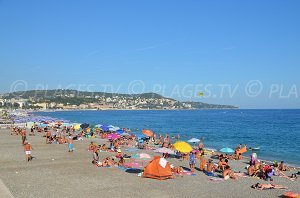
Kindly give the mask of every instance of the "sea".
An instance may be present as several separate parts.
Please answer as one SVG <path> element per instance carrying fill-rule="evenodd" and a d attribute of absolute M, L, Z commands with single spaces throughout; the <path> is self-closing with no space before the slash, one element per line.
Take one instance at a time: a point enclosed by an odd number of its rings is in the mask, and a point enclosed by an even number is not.
<path fill-rule="evenodd" d="M 97 124 L 101 124 L 117 126 L 121 128 L 130 128 L 132 132 L 138 134 L 143 129 L 149 129 L 158 134 L 168 134 L 170 137 L 179 135 L 182 140 L 188 140 L 192 138 L 203 138 L 205 147 L 213 148 L 218 150 L 224 147 L 236 148 L 240 144 L 245 144 L 249 147 L 259 147 L 260 151 L 255 151 L 259 158 L 268 161 L 284 161 L 289 164 L 300 167 L 300 109 L 270 110 L 248 110 L 239 109 L 225 110 L 220 110 L 116 110 L 94 111 L 67 111 L 39 112 L 35 114 L 68 120 L 79 123 L 88 123 L 92 126 Z M 250 150 L 246 155 L 251 155 Z"/>

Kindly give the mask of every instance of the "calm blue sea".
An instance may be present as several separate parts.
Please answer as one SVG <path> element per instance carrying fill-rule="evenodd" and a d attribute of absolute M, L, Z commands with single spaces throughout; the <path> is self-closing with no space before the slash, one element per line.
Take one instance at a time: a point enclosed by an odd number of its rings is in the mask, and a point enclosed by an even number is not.
<path fill-rule="evenodd" d="M 116 126 L 129 128 L 133 131 L 137 132 L 142 129 L 150 129 L 158 133 L 174 135 L 180 134 L 182 139 L 187 140 L 193 137 L 198 138 L 204 138 L 205 146 L 219 149 L 223 147 L 228 147 L 235 148 L 239 143 L 248 145 L 248 147 L 260 147 L 261 150 L 257 152 L 259 157 L 266 160 L 283 160 L 290 164 L 300 166 L 300 110 L 195 110 L 187 111 L 183 110 L 165 111 L 148 110 L 144 111 L 69 111 L 47 112 L 39 112 L 38 115 L 45 115 L 57 118 L 70 120 L 73 122 L 96 124 L 110 124 Z"/>

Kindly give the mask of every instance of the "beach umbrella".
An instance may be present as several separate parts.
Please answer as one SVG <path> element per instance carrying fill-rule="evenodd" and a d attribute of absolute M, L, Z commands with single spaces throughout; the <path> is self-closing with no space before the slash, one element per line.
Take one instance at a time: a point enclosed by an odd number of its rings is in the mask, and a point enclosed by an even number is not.
<path fill-rule="evenodd" d="M 159 148 L 155 150 L 154 151 L 154 152 L 159 153 L 166 153 L 174 155 L 175 153 L 176 152 L 168 148 L 162 147 L 163 148 Z"/>
<path fill-rule="evenodd" d="M 189 140 L 186 142 L 195 143 L 200 142 L 200 140 L 196 138 L 193 138 Z"/>
<path fill-rule="evenodd" d="M 221 149 L 220 148 L 220 152 L 227 153 L 234 153 L 235 151 L 233 149 L 226 147 Z"/>
<path fill-rule="evenodd" d="M 41 127 L 43 128 L 48 126 L 48 124 L 41 123 L 40 126 Z"/>
<path fill-rule="evenodd" d="M 72 127 L 76 130 L 79 130 L 81 128 L 80 125 L 81 124 L 76 124 Z"/>
<path fill-rule="evenodd" d="M 109 129 L 110 128 L 106 125 L 102 125 L 100 128 L 104 131 L 108 131 Z"/>
<path fill-rule="evenodd" d="M 107 137 L 107 139 L 111 139 L 114 140 L 119 138 L 121 136 L 118 134 L 112 133 L 114 134 L 109 134 Z"/>
<path fill-rule="evenodd" d="M 62 123 L 62 126 L 69 127 L 73 125 L 70 123 Z"/>
<path fill-rule="evenodd" d="M 153 134 L 154 133 L 150 130 L 142 130 L 142 134 L 147 135 L 145 136 L 151 137 Z"/>
<path fill-rule="evenodd" d="M 182 153 L 188 153 L 192 151 L 193 149 L 190 144 L 187 143 L 182 141 L 178 141 L 173 145 L 175 149 Z"/>
<path fill-rule="evenodd" d="M 123 134 L 121 133 L 125 132 L 121 129 L 119 129 L 115 131 L 119 134 Z"/>
<path fill-rule="evenodd" d="M 84 123 L 80 125 L 80 128 L 84 129 L 89 127 L 89 124 L 88 123 Z"/>
<path fill-rule="evenodd" d="M 123 136 L 129 136 L 131 134 L 124 132 L 120 135 Z"/>
<path fill-rule="evenodd" d="M 94 128 L 102 128 L 100 127 L 104 125 L 98 124 L 94 126 L 96 127 Z"/>

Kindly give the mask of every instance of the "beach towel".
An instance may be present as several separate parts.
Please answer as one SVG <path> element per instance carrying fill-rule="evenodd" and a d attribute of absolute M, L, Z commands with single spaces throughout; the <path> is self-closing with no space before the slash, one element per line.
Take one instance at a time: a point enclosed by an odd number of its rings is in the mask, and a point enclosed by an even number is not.
<path fill-rule="evenodd" d="M 222 178 L 216 177 L 213 177 L 209 178 L 210 181 L 215 182 L 219 182 L 226 181 Z"/>
<path fill-rule="evenodd" d="M 213 174 L 215 173 L 210 172 L 204 171 L 205 175 L 212 177 L 216 176 Z"/>
<path fill-rule="evenodd" d="M 126 171 L 127 169 L 127 168 L 122 166 L 118 166 L 118 170 L 119 169 L 123 171 Z"/>
<path fill-rule="evenodd" d="M 139 151 L 139 149 L 135 148 L 129 148 L 124 150 L 130 152 Z"/>
<path fill-rule="evenodd" d="M 247 173 L 235 173 L 236 176 L 241 177 L 248 177 Z"/>

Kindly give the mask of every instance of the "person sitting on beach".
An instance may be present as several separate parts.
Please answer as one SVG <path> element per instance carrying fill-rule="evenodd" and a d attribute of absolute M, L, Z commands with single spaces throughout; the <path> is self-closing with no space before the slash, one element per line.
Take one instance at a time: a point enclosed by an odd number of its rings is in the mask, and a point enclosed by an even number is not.
<path fill-rule="evenodd" d="M 221 158 L 221 159 L 218 163 L 218 169 L 222 171 L 226 168 L 224 167 L 228 165 L 228 160 L 223 158 Z"/>
<path fill-rule="evenodd" d="M 181 176 L 182 178 L 184 171 L 184 170 L 182 166 L 177 167 L 179 168 L 175 167 L 172 163 L 171 168 L 171 170 L 173 174 L 176 174 Z"/>
<path fill-rule="evenodd" d="M 235 159 L 235 156 L 231 155 L 225 154 L 224 158 L 226 159 L 233 160 Z"/>
<path fill-rule="evenodd" d="M 251 177 L 253 177 L 257 175 L 258 170 L 256 170 L 254 165 L 250 165 L 247 169 L 247 174 Z"/>
<path fill-rule="evenodd" d="M 118 166 L 124 166 L 125 162 L 124 158 L 122 157 L 120 157 L 120 159 L 118 163 Z"/>
<path fill-rule="evenodd" d="M 211 159 L 209 160 L 208 161 L 206 171 L 204 171 L 207 176 L 214 176 L 214 172 L 213 174 L 214 170 L 215 170 L 218 168 L 213 165 L 215 164 L 213 164 Z"/>
<path fill-rule="evenodd" d="M 284 160 L 283 162 L 282 160 L 278 167 L 279 170 L 282 171 L 290 171 L 290 168 L 284 164 Z"/>
<path fill-rule="evenodd" d="M 237 179 L 237 177 L 236 177 L 234 172 L 231 170 L 230 166 L 226 165 L 228 166 L 225 166 L 225 167 L 222 174 L 223 178 L 226 180 L 230 178 L 235 179 Z"/>
<path fill-rule="evenodd" d="M 116 157 L 117 158 L 121 158 L 122 157 L 122 153 L 120 148 L 116 149 L 117 152 Z"/>
<path fill-rule="evenodd" d="M 173 149 L 173 146 L 170 142 L 167 147 L 170 149 Z"/>
<path fill-rule="evenodd" d="M 242 160 L 243 159 L 243 155 L 242 157 L 241 153 L 239 153 L 235 155 L 234 158 L 236 160 Z"/>
<path fill-rule="evenodd" d="M 288 189 L 288 187 L 280 185 L 270 184 L 272 183 L 268 184 L 263 184 L 257 183 L 253 185 L 252 184 L 251 188 L 258 189 L 258 190 L 271 189 Z"/>
<path fill-rule="evenodd" d="M 102 151 L 107 151 L 108 149 L 106 146 L 106 144 L 103 144 L 101 148 Z"/>
<path fill-rule="evenodd" d="M 93 141 L 92 143 L 91 141 L 89 145 L 88 151 L 93 151 L 95 148 L 96 147 L 98 146 L 94 145 Z"/>

